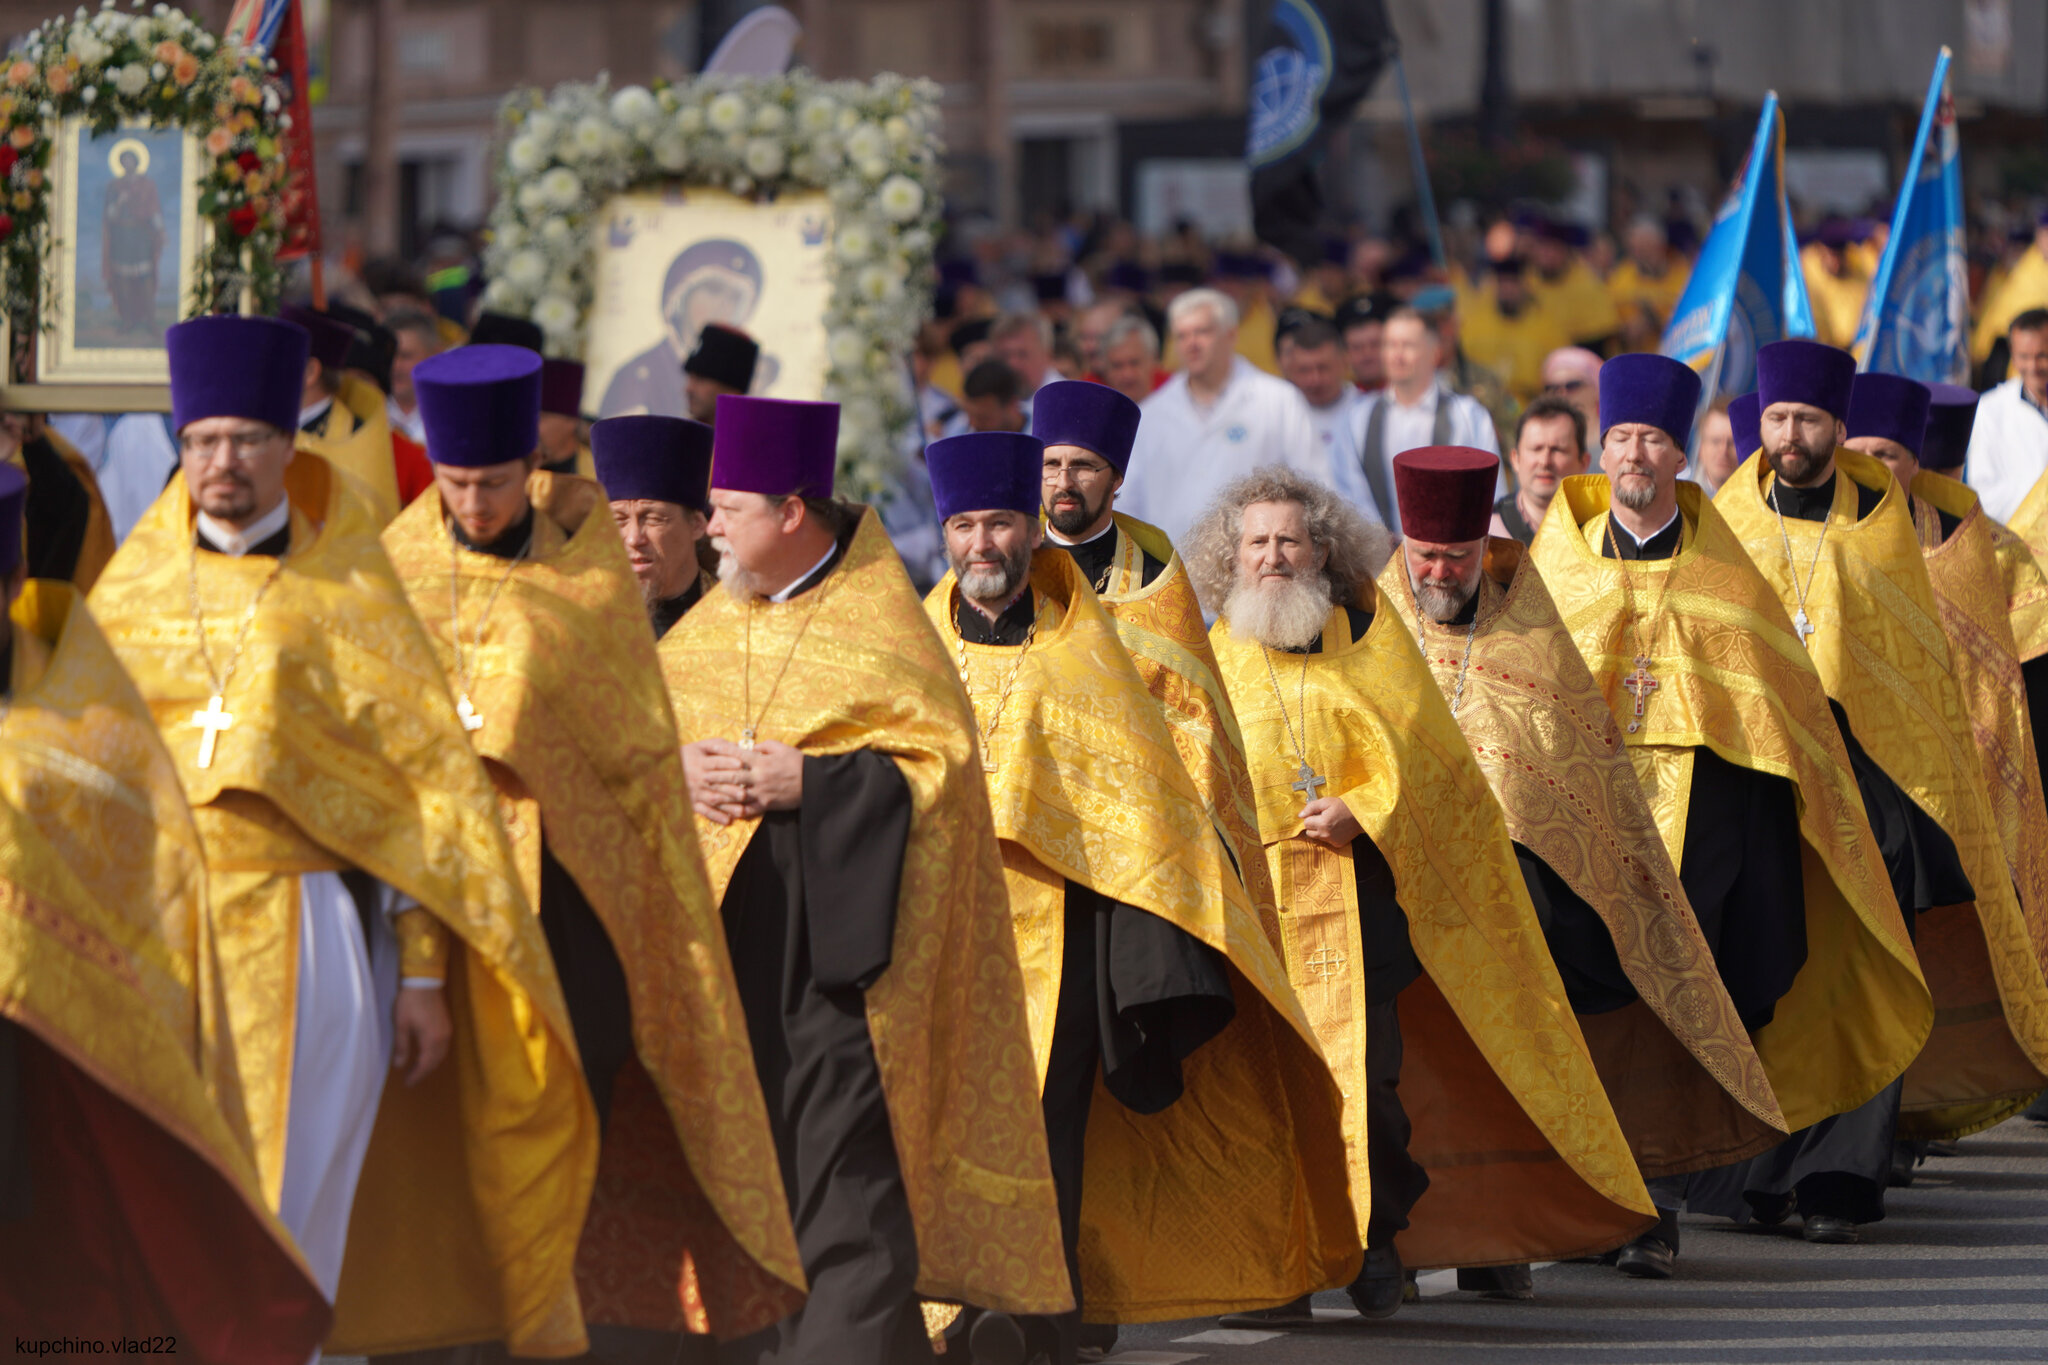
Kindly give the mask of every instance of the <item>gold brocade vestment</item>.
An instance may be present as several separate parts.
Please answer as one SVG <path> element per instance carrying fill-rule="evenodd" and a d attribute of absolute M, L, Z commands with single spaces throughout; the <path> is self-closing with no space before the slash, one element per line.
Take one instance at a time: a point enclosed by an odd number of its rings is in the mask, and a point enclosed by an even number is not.
<path fill-rule="evenodd" d="M 1281 946 L 1272 883 L 1259 836 L 1256 808 L 1239 725 L 1220 676 L 1199 603 L 1183 562 L 1163 531 L 1120 513 L 1114 515 L 1116 546 L 1113 564 L 1099 597 L 1147 690 L 1160 707 L 1183 764 L 1214 822 L 1227 840 L 1261 925 L 1276 951 Z M 1149 585 L 1142 580 L 1146 553 L 1165 566 Z"/>
<path fill-rule="evenodd" d="M 922 1297 L 1018 1313 L 1055 1313 L 1073 1307 L 1039 1105 L 1021 972 L 1008 917 L 1003 867 L 973 739 L 973 717 L 952 659 L 944 652 L 876 515 L 865 508 L 843 557 L 819 584 L 786 603 L 741 602 L 721 587 L 703 599 L 661 640 L 658 650 L 681 739 L 733 738 L 752 723 L 762 736 L 822 756 L 870 750 L 893 759 L 911 791 L 912 815 L 899 888 L 890 967 L 865 992 L 866 1013 L 916 1235 Z M 697 824 L 714 895 L 720 902 L 760 820 L 720 826 L 699 818 Z M 743 715 L 750 676 L 755 715 Z M 769 678 L 783 674 L 770 698 Z"/>
<path fill-rule="evenodd" d="M 353 490 L 364 499 L 379 530 L 395 517 L 401 506 L 388 414 L 384 396 L 374 385 L 355 375 L 343 375 L 334 399 L 318 431 L 300 430 L 295 437 L 295 448 L 318 455 L 356 480 Z"/>
<path fill-rule="evenodd" d="M 597 1126 L 547 946 L 523 894 L 489 781 L 461 726 L 430 642 L 403 595 L 367 510 L 322 458 L 301 452 L 288 469 L 292 549 L 284 561 L 198 554 L 186 481 L 174 479 L 117 553 L 91 598 L 115 651 L 136 681 L 173 755 L 202 835 L 242 1092 L 266 1199 L 278 1200 L 291 1080 L 301 872 L 358 868 L 416 901 L 431 918 L 423 935 L 400 928 L 401 944 L 453 940 L 444 987 L 456 1030 L 448 1061 L 418 1086 L 387 1083 L 355 1199 L 329 1350 L 377 1353 L 501 1338 L 519 1355 L 574 1355 L 586 1348 L 572 1268 L 597 1157 Z M 207 635 L 222 665 L 252 600 L 274 569 L 225 700 L 235 719 L 205 770 L 195 766 L 200 733 L 189 721 L 211 687 L 190 602 L 189 576 L 196 573 Z"/>
<path fill-rule="evenodd" d="M 1767 1149 L 1785 1136 L 1784 1120 L 1766 1075 L 1725 988 L 1621 743 L 1622 734 L 1523 546 L 1495 537 L 1487 545 L 1477 613 L 1470 625 L 1421 624 L 1405 557 L 1397 553 L 1379 578 L 1381 593 L 1411 631 L 1422 629 L 1425 658 L 1447 700 L 1463 686 L 1456 720 L 1503 810 L 1510 837 L 1542 859 L 1601 918 L 1638 1000 L 1620 1009 L 1579 1016 L 1578 1020 L 1641 1171 L 1649 1178 L 1729 1164 Z"/>
<path fill-rule="evenodd" d="M 530 477 L 533 537 L 523 562 L 453 548 L 440 496 L 421 496 L 384 532 L 383 541 L 453 687 L 462 676 L 453 651 L 464 650 L 471 700 L 483 725 L 471 736 L 497 789 L 528 900 L 540 908 L 542 836 L 603 924 L 627 979 L 636 1054 L 616 1088 L 577 1264 L 585 1317 L 595 1322 L 735 1337 L 768 1325 L 799 1307 L 804 1282 L 770 1128 L 718 914 L 699 850 L 677 741 L 645 608 L 600 487 L 591 481 L 539 471 Z M 461 584 L 461 624 L 451 616 L 450 569 Z"/>
<path fill-rule="evenodd" d="M 2008 609 L 2007 562 L 2000 552 L 1996 524 L 1985 516 L 1975 493 L 1964 484 L 1924 470 L 1911 481 L 1912 513 L 1943 627 L 1951 646 L 1951 662 L 1983 770 L 1990 810 L 2037 956 L 2048 963 L 2048 818 L 2014 625 L 2018 618 Z M 1944 541 L 1939 514 L 1944 512 L 1961 522 Z M 2009 543 L 2026 554 L 2015 536 Z"/>
<path fill-rule="evenodd" d="M 181 1352 L 216 1365 L 297 1365 L 325 1336 L 332 1314 L 265 1199 L 247 1142 L 216 1090 L 233 1076 L 233 1055 L 223 1026 L 200 840 L 153 719 L 86 609 L 67 584 L 31 582 L 12 612 L 12 675 L 0 730 L 0 1015 L 41 1046 L 23 1046 L 18 1077 L 29 1118 L 32 1182 L 26 1218 L 0 1222 L 0 1320 L 29 1335 L 178 1335 Z M 147 1195 L 147 1207 L 123 1203 L 135 1191 Z"/>
<path fill-rule="evenodd" d="M 1005 691 L 986 778 L 1004 863 L 1038 1076 L 1045 1077 L 1061 987 L 1067 881 L 1164 920 L 1220 953 L 1228 963 L 1236 1017 L 1183 1062 L 1184 1094 L 1160 1113 L 1141 1115 L 1112 1100 L 1099 1077 L 1089 1116 L 1080 1244 L 1083 1304 L 1090 1321 L 1150 1322 L 1281 1303 L 1355 1278 L 1362 1252 L 1346 1201 L 1341 1099 L 1284 970 L 1151 697 L 1071 555 L 1049 546 L 1034 555 L 1031 580 L 1040 615 L 1028 649 L 962 643 L 954 616 L 955 578 L 949 573 L 926 598 L 926 609 L 948 651 L 962 651 L 973 667 L 978 732 Z"/>
<path fill-rule="evenodd" d="M 2015 1112 L 2048 1082 L 2048 980 L 2000 845 L 1970 722 L 1951 664 L 1951 651 L 1903 491 L 1875 458 L 1838 447 L 1833 507 L 1825 524 L 1775 515 L 1766 498 L 1769 465 L 1758 453 L 1745 462 L 1720 490 L 1714 504 L 1787 610 L 1796 599 L 1785 541 L 1803 579 L 1805 609 L 1816 628 L 1807 647 L 1827 693 L 1845 709 L 1852 732 L 1878 766 L 1951 838 L 1976 897 L 1973 914 L 1962 907 L 1938 907 L 1915 922 L 1917 954 L 1936 1005 L 1934 1032 L 1906 1074 L 1899 1131 L 1907 1137 L 1949 1137 L 1975 1131 Z M 1857 518 L 1857 484 L 1884 492 L 1870 515 Z"/>
<path fill-rule="evenodd" d="M 1634 712 L 1621 680 L 1632 670 L 1653 604 L 1662 603 L 1655 638 L 1646 642 L 1657 689 L 1647 702 L 1642 729 L 1623 738 L 1674 867 L 1683 867 L 1695 748 L 1705 747 L 1732 764 L 1789 779 L 1798 794 L 1808 954 L 1792 986 L 1752 1039 L 1787 1124 L 1795 1132 L 1868 1101 L 1904 1070 L 1926 1040 L 1933 1010 L 1821 683 L 1778 600 L 1697 484 L 1677 484 L 1682 543 L 1672 560 L 1620 561 L 1601 557 L 1611 487 L 1604 475 L 1565 479 L 1529 551 L 1581 656 L 1616 717 Z"/>
<path fill-rule="evenodd" d="M 1623 1244 L 1651 1225 L 1653 1208 L 1594 1066 L 1541 933 L 1497 803 L 1399 615 L 1381 608 L 1363 638 L 1354 640 L 1341 606 L 1327 618 L 1320 652 L 1269 656 L 1286 693 L 1302 692 L 1302 755 L 1348 808 L 1387 861 L 1423 974 L 1398 995 L 1404 1054 L 1399 1093 L 1414 1127 L 1408 1153 L 1427 1170 L 1429 1183 L 1396 1244 L 1404 1265 L 1418 1268 L 1507 1264 L 1591 1254 Z M 1364 1128 L 1366 1069 L 1364 956 L 1352 850 L 1333 851 L 1302 836 L 1303 795 L 1292 787 L 1299 761 L 1282 714 L 1296 703 L 1277 696 L 1266 650 L 1217 623 L 1211 639 L 1243 728 L 1263 833 L 1279 896 L 1286 967 L 1345 1095 L 1347 1149 L 1361 1228 L 1369 1211 L 1359 1196 L 1369 1188 Z M 1357 595 L 1370 608 L 1377 592 L 1366 582 Z"/>

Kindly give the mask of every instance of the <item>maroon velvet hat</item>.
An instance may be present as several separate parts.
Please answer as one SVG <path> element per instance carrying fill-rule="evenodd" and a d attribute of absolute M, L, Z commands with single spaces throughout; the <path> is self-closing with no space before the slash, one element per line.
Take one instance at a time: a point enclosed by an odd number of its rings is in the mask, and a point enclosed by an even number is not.
<path fill-rule="evenodd" d="M 1437 544 L 1453 544 L 1485 538 L 1493 513 L 1494 492 L 1501 465 L 1498 457 L 1476 448 L 1460 446 L 1435 446 L 1409 450 L 1394 457 L 1393 466 L 1402 532 L 1406 538 Z"/>
<path fill-rule="evenodd" d="M 540 412 L 567 417 L 580 417 L 585 374 L 585 366 L 579 361 L 547 357 L 542 363 Z"/>
<path fill-rule="evenodd" d="M 839 418 L 838 403 L 720 395 L 716 403 L 711 488 L 768 495 L 829 498 L 833 491 Z"/>
<path fill-rule="evenodd" d="M 338 371 L 344 368 L 357 335 L 349 325 L 320 311 L 296 304 L 286 303 L 279 308 L 279 319 L 295 324 L 305 330 L 311 339 L 311 354 L 328 370 Z"/>

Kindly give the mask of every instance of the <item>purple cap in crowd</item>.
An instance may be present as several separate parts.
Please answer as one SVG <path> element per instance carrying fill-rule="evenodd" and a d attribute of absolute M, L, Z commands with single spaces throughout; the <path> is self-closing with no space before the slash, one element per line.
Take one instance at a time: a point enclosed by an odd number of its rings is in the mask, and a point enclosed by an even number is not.
<path fill-rule="evenodd" d="M 1756 360 L 1760 411 L 1779 403 L 1796 403 L 1816 407 L 1840 419 L 1847 415 L 1856 368 L 1855 358 L 1845 350 L 1808 340 L 1796 339 L 1773 342 L 1760 348 Z"/>
<path fill-rule="evenodd" d="M 444 352 L 418 363 L 413 374 L 428 456 L 435 464 L 479 468 L 525 459 L 538 448 L 542 361 L 538 353 L 521 347 L 495 344 L 470 345 Z"/>
<path fill-rule="evenodd" d="M 1926 385 L 1900 376 L 1871 371 L 1854 376 L 1847 413 L 1843 416 L 1847 438 L 1869 437 L 1890 440 L 1918 456 L 1931 396 Z"/>
<path fill-rule="evenodd" d="M 776 497 L 829 498 L 833 492 L 839 420 L 838 403 L 777 399 L 721 394 L 716 403 L 711 487 Z"/>
<path fill-rule="evenodd" d="M 657 415 L 629 415 L 597 421 L 591 428 L 591 445 L 596 475 L 611 501 L 650 500 L 669 502 L 709 514 L 708 490 L 712 458 L 713 428 L 689 419 Z"/>
<path fill-rule="evenodd" d="M 1761 448 L 1760 427 L 1761 407 L 1759 394 L 1753 391 L 1731 399 L 1728 408 L 1728 416 L 1738 459 L 1746 459 Z"/>
<path fill-rule="evenodd" d="M 1071 445 L 1087 449 L 1109 463 L 1119 475 L 1126 473 L 1141 415 L 1139 405 L 1118 391 L 1103 384 L 1082 380 L 1060 380 L 1043 386 L 1033 398 L 1031 432 L 1044 446 Z"/>
<path fill-rule="evenodd" d="M 585 374 L 585 367 L 580 361 L 547 357 L 542 363 L 540 389 L 540 412 L 572 418 L 580 417 Z"/>
<path fill-rule="evenodd" d="M 1040 508 L 1044 443 L 1033 436 L 1011 432 L 972 432 L 932 442 L 924 451 L 938 517 L 942 522 L 963 512 L 1010 510 L 1036 516 Z"/>
<path fill-rule="evenodd" d="M 1979 393 L 1967 387 L 1946 383 L 1928 385 L 1930 396 L 1925 425 L 1918 453 L 1921 466 L 1934 471 L 1959 471 L 1965 464 L 1979 399 Z"/>
<path fill-rule="evenodd" d="M 1599 367 L 1599 397 L 1601 433 L 1621 423 L 1640 423 L 1661 429 L 1682 449 L 1689 441 L 1701 390 L 1700 376 L 1688 365 L 1667 357 L 1646 352 L 1618 355 Z"/>
<path fill-rule="evenodd" d="M 174 428 L 180 432 L 193 422 L 212 417 L 234 417 L 264 422 L 287 434 L 297 432 L 311 339 L 304 327 L 276 318 L 215 314 L 175 324 L 165 332 L 171 384 Z"/>

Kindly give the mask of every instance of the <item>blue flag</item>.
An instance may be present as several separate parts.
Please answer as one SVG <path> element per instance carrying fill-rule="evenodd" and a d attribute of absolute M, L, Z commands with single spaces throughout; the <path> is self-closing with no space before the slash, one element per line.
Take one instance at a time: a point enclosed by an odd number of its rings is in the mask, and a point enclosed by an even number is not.
<path fill-rule="evenodd" d="M 1814 335 L 1811 308 L 1798 264 L 1783 180 L 1783 122 L 1776 93 L 1772 91 L 1765 99 L 1751 151 L 1716 219 L 1659 347 L 1661 353 L 1689 364 L 1703 375 L 1702 408 L 1718 394 L 1735 395 L 1754 389 L 1756 348 L 1787 337 Z"/>
<path fill-rule="evenodd" d="M 1949 87 L 1950 49 L 1942 47 L 1936 62 L 1884 253 L 1880 260 L 1853 349 L 1861 369 L 1893 373 L 1923 382 L 1967 383 L 1969 312 L 1958 139 Z"/>

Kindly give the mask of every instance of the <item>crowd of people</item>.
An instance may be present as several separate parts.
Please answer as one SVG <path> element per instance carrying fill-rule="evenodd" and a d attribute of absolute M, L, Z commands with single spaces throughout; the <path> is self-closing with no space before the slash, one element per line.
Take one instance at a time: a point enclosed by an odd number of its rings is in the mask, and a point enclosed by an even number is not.
<path fill-rule="evenodd" d="M 1 748 L 0 1315 L 34 1338 L 169 1334 L 202 1360 L 298 1362 L 319 1349 L 413 1363 L 534 1356 L 799 1363 L 1100 1359 L 1121 1324 L 1213 1314 L 1227 1325 L 1314 1331 L 1313 1293 L 1341 1289 L 1367 1319 L 1398 1313 L 1420 1270 L 1455 1268 L 1463 1291 L 1528 1299 L 1534 1262 L 1594 1258 L 1633 1278 L 1682 1276 L 1680 1213 L 1781 1225 L 1819 1244 L 1880 1237 L 1887 1190 L 2048 1089 L 2048 828 L 2036 711 L 2048 687 L 2048 295 L 2048 228 L 1984 303 L 2012 377 L 1987 393 L 1872 373 L 1818 339 L 1762 347 L 1757 392 L 1705 408 L 1694 370 L 1639 349 L 1684 285 L 1669 226 L 1644 219 L 1604 280 L 1568 225 L 1508 222 L 1469 277 L 1361 242 L 1290 283 L 1248 253 L 1142 264 L 1108 239 L 1018 304 L 958 255 L 910 367 L 925 430 L 906 447 L 906 487 L 872 507 L 836 495 L 837 405 L 749 396 L 760 348 L 737 328 L 708 325 L 681 370 L 688 413 L 585 418 L 581 366 L 544 357 L 533 323 L 458 307 L 466 282 L 388 276 L 318 307 L 183 321 L 168 332 L 172 412 L 7 422 L 0 559 L 12 605 Z"/>

